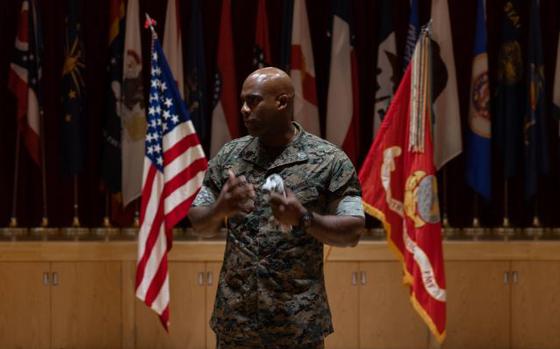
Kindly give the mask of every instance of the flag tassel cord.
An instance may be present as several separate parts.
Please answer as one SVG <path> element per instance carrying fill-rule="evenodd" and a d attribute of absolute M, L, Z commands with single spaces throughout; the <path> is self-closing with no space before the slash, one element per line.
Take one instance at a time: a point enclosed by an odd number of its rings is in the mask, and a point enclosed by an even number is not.
<path fill-rule="evenodd" d="M 12 208 L 12 212 L 9 225 L 10 227 L 14 228 L 18 227 L 17 216 L 17 199 L 18 191 L 19 175 L 20 153 L 20 145 L 21 131 L 18 125 L 17 127 L 16 144 L 14 164 L 14 172 L 13 187 Z"/>

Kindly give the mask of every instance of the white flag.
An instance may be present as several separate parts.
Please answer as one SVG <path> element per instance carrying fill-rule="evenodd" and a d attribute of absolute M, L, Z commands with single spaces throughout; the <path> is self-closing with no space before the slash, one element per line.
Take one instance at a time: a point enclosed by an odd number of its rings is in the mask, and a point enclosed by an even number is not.
<path fill-rule="evenodd" d="M 462 142 L 461 127 L 455 65 L 454 61 L 451 28 L 447 0 L 433 0 L 431 16 L 432 20 L 432 38 L 439 45 L 441 58 L 445 66 L 447 73 L 447 81 L 441 92 L 436 98 L 434 104 L 434 113 L 435 117 L 434 132 L 434 162 L 438 170 L 447 162 L 462 152 Z M 438 59 L 434 56 L 433 65 L 437 64 Z M 434 77 L 435 84 L 438 77 Z M 434 95 L 439 91 L 435 90 Z"/>
<path fill-rule="evenodd" d="M 122 95 L 121 119 L 122 131 L 121 135 L 122 157 L 122 190 L 124 207 L 140 196 L 141 192 L 143 164 L 144 160 L 144 143 L 146 131 L 144 91 L 142 79 L 142 63 L 138 0 L 129 0 L 126 17 L 125 42 L 124 49 Z"/>
<path fill-rule="evenodd" d="M 374 136 L 378 132 L 382 121 L 392 98 L 395 88 L 397 69 L 397 62 L 398 58 L 396 50 L 396 36 L 393 28 L 392 11 L 393 4 L 391 0 L 385 0 L 380 3 L 380 14 L 378 28 L 378 36 L 380 40 L 377 53 L 376 88 L 374 110 L 373 126 Z"/>
<path fill-rule="evenodd" d="M 357 75 L 356 58 L 352 42 L 350 2 L 343 0 L 338 0 L 333 3 L 331 56 L 327 106 L 326 129 L 326 136 L 327 140 L 340 147 L 356 165 L 358 157 L 359 135 L 358 129 L 359 125 L 359 95 Z"/>
<path fill-rule="evenodd" d="M 167 6 L 165 26 L 164 31 L 163 50 L 166 56 L 170 68 L 173 75 L 176 80 L 182 98 L 184 99 L 184 83 L 182 45 L 181 24 L 177 0 L 168 0 Z"/>
<path fill-rule="evenodd" d="M 291 55 L 291 69 L 290 73 L 295 89 L 294 114 L 294 120 L 300 123 L 305 130 L 318 136 L 321 136 L 317 102 L 316 85 L 313 53 L 305 1 L 303 0 L 294 0 L 292 32 Z"/>

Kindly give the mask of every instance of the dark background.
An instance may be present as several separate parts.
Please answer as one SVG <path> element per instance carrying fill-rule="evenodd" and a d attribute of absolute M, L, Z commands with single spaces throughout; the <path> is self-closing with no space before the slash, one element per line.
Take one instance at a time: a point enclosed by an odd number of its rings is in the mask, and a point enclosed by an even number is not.
<path fill-rule="evenodd" d="M 80 219 L 85 226 L 99 226 L 104 213 L 106 197 L 100 178 L 101 145 L 101 128 L 106 103 L 104 94 L 108 84 L 105 72 L 108 55 L 108 0 L 84 0 L 82 19 L 87 65 L 85 75 L 88 104 L 87 112 L 88 126 L 87 134 L 88 154 L 86 168 L 79 178 Z M 45 49 L 43 72 L 46 146 L 48 214 L 52 226 L 70 226 L 73 213 L 72 178 L 62 175 L 60 163 L 61 74 L 63 59 L 65 0 L 38 0 L 43 26 Z M 372 123 L 377 49 L 376 28 L 379 16 L 393 15 L 397 33 L 398 54 L 402 57 L 408 21 L 409 0 L 395 0 L 392 13 L 377 13 L 377 0 L 351 0 L 355 21 L 356 48 L 360 81 L 361 119 L 361 161 L 367 152 L 372 139 Z M 9 63 L 12 56 L 20 4 L 20 0 L 5 0 L 0 3 L 0 226 L 7 226 L 11 214 L 13 185 L 16 125 L 15 114 L 15 99 L 7 88 Z M 476 1 L 449 0 L 449 4 L 463 129 L 466 125 L 475 23 Z M 307 6 L 314 54 L 319 107 L 324 132 L 328 83 L 330 40 L 328 36 L 330 2 L 322 0 L 307 0 Z M 444 169 L 447 180 L 443 182 L 443 171 L 439 172 L 441 205 L 447 212 L 453 226 L 470 226 L 475 199 L 464 178 L 464 154 L 449 162 Z M 557 122 L 548 113 L 545 117 L 548 124 L 551 167 L 550 175 L 542 177 L 537 200 L 539 214 L 545 226 L 560 226 L 560 160 Z M 257 0 L 232 0 L 233 33 L 238 87 L 252 70 L 252 54 Z M 41 184 L 40 171 L 32 162 L 22 145 L 17 212 L 20 225 L 37 226 L 42 215 Z M 560 13 L 560 2 L 553 0 L 541 0 L 541 24 L 543 39 L 547 106 L 550 110 Z M 208 119 L 211 112 L 210 104 L 218 38 L 221 4 L 220 0 L 202 1 L 208 92 Z M 481 201 L 478 205 L 483 225 L 494 226 L 501 224 L 504 204 L 504 186 L 501 161 L 494 151 L 493 182 L 493 197 L 490 203 Z M 500 32 L 502 0 L 487 0 L 488 45 L 491 83 L 495 83 L 496 61 Z M 515 178 L 510 183 L 509 203 L 511 220 L 514 225 L 525 226 L 529 224 L 533 215 L 533 203 L 524 202 L 522 178 Z M 283 0 L 268 0 L 267 7 L 273 64 L 279 64 Z M 140 0 L 141 19 L 146 11 L 157 21 L 161 40 L 165 21 L 166 1 Z M 182 0 L 180 6 L 182 18 L 183 50 L 186 65 L 187 36 L 190 1 Z M 523 31 L 528 32 L 529 0 L 525 0 L 521 11 Z M 430 1 L 420 1 L 421 23 L 426 23 L 430 13 Z M 148 30 L 142 30 L 144 57 L 148 57 L 150 46 Z M 131 217 L 130 210 L 116 223 L 128 225 Z M 149 70 L 149 60 L 144 59 L 144 73 L 147 85 Z"/>

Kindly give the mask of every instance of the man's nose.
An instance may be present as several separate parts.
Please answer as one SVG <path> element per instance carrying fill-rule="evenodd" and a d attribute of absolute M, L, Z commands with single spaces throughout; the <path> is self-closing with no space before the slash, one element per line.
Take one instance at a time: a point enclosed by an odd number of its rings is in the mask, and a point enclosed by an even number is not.
<path fill-rule="evenodd" d="M 250 113 L 250 109 L 247 104 L 246 102 L 243 102 L 241 109 L 241 113 L 245 116 L 249 114 Z"/>

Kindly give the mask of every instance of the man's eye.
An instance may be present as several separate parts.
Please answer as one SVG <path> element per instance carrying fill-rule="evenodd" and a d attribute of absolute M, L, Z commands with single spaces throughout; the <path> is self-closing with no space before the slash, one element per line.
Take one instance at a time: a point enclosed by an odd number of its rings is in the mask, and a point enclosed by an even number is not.
<path fill-rule="evenodd" d="M 261 99 L 256 96 L 249 96 L 246 98 L 246 102 L 249 107 L 253 107 L 257 105 L 260 100 Z"/>

